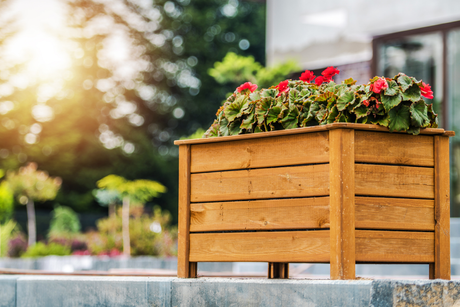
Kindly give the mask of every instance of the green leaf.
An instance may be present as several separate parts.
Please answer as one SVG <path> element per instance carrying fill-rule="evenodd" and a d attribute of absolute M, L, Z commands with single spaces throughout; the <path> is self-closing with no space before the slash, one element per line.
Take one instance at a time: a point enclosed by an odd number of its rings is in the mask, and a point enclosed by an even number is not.
<path fill-rule="evenodd" d="M 228 124 L 228 120 L 224 117 L 225 118 L 222 118 L 219 124 L 220 124 L 219 130 L 221 135 L 223 136 L 227 136 L 231 134 L 229 134 Z"/>
<path fill-rule="evenodd" d="M 277 121 L 282 111 L 281 107 L 277 106 L 272 107 L 274 108 L 269 109 L 267 119 L 267 124 L 269 124 Z"/>
<path fill-rule="evenodd" d="M 325 120 L 326 118 L 327 120 L 326 114 L 327 116 L 327 109 L 322 105 L 320 105 L 320 108 L 318 112 L 316 112 L 315 117 L 317 119 L 318 123 L 322 124 Z"/>
<path fill-rule="evenodd" d="M 397 80 L 399 83 L 403 91 L 405 91 L 413 84 L 412 79 L 405 75 L 406 74 L 401 74 L 400 77 L 397 78 Z"/>
<path fill-rule="evenodd" d="M 390 110 L 389 114 L 390 120 L 389 124 L 389 128 L 391 132 L 396 131 L 405 131 L 409 129 L 410 121 L 410 112 L 409 107 L 405 105 L 402 105 L 397 108 L 394 108 Z"/>
<path fill-rule="evenodd" d="M 294 104 L 296 102 L 302 98 L 299 91 L 295 89 L 291 89 L 289 93 L 289 99 L 290 103 Z"/>
<path fill-rule="evenodd" d="M 255 115 L 254 113 L 250 113 L 247 118 L 243 120 L 240 126 L 240 128 L 247 129 L 252 129 L 252 127 L 255 123 Z"/>
<path fill-rule="evenodd" d="M 364 105 L 361 105 L 361 106 L 355 109 L 354 110 L 354 114 L 356 115 L 356 119 L 358 119 L 369 115 L 370 113 L 369 108 Z"/>
<path fill-rule="evenodd" d="M 344 113 L 340 113 L 340 114 L 338 117 L 337 115 L 336 122 L 348 122 L 348 118 L 347 117 Z"/>
<path fill-rule="evenodd" d="M 213 124 L 211 126 L 205 133 L 203 136 L 204 138 L 215 137 L 219 136 L 219 130 L 220 126 L 217 121 L 216 119 Z"/>
<path fill-rule="evenodd" d="M 388 127 L 389 125 L 390 119 L 389 121 L 389 116 L 388 114 L 383 117 L 378 117 L 371 120 L 369 121 L 373 124 L 382 125 L 380 126 Z"/>
<path fill-rule="evenodd" d="M 250 100 L 252 101 L 256 101 L 261 99 L 260 93 L 257 91 L 254 92 L 249 95 Z"/>
<path fill-rule="evenodd" d="M 381 97 L 382 103 L 386 111 L 388 112 L 395 107 L 399 105 L 402 100 L 402 98 L 401 94 L 397 93 L 399 94 L 392 96 L 382 95 Z"/>
<path fill-rule="evenodd" d="M 330 112 L 327 118 L 327 123 L 334 123 L 336 118 L 337 117 L 339 113 L 336 106 L 334 106 Z"/>
<path fill-rule="evenodd" d="M 259 133 L 264 131 L 259 127 L 261 126 L 256 126 L 254 130 L 254 133 Z"/>
<path fill-rule="evenodd" d="M 346 80 L 342 81 L 343 84 L 352 85 L 356 84 L 357 81 L 352 78 L 347 78 L 349 79 L 344 79 Z"/>
<path fill-rule="evenodd" d="M 257 118 L 257 121 L 259 125 L 263 123 L 271 106 L 273 99 L 269 98 L 264 98 L 258 102 L 255 109 L 255 113 Z"/>
<path fill-rule="evenodd" d="M 266 90 L 262 90 L 260 94 L 261 96 L 261 98 L 276 98 L 279 92 L 277 89 L 264 89 Z"/>
<path fill-rule="evenodd" d="M 420 87 L 416 84 L 414 84 L 404 91 L 402 94 L 404 101 L 409 101 L 416 102 L 420 100 L 421 98 L 421 92 Z"/>
<path fill-rule="evenodd" d="M 434 111 L 433 109 L 433 105 L 431 104 L 429 104 L 428 107 L 428 116 L 430 120 L 430 127 L 433 128 L 438 128 L 438 120 L 437 115 Z"/>
<path fill-rule="evenodd" d="M 385 95 L 389 96 L 393 96 L 400 92 L 398 84 L 394 81 L 390 81 L 386 83 L 388 84 L 388 88 L 385 89 Z"/>
<path fill-rule="evenodd" d="M 238 118 L 242 116 L 244 111 L 248 106 L 249 102 L 248 101 L 248 97 L 244 95 L 239 96 L 234 102 L 227 106 L 224 111 L 225 117 L 231 122 Z"/>
<path fill-rule="evenodd" d="M 282 125 L 285 129 L 290 129 L 297 128 L 298 126 L 298 118 L 300 114 L 299 111 L 295 105 L 292 105 L 289 109 L 289 113 L 280 121 Z"/>
<path fill-rule="evenodd" d="M 413 126 L 418 127 L 426 127 L 430 124 L 430 120 L 428 117 L 427 107 L 424 101 L 422 100 L 421 100 L 419 101 L 411 104 L 410 108 L 411 118 L 411 122 Z"/>
<path fill-rule="evenodd" d="M 406 131 L 408 132 L 407 133 L 414 135 L 418 135 L 420 133 L 420 129 L 419 127 L 415 128 L 416 127 L 412 127 Z"/>
<path fill-rule="evenodd" d="M 238 135 L 243 130 L 240 127 L 241 123 L 241 119 L 237 119 L 229 124 L 228 128 L 230 136 L 231 135 Z"/>
<path fill-rule="evenodd" d="M 318 96 L 317 96 L 315 100 L 319 102 L 324 102 L 328 100 L 329 99 L 335 95 L 331 92 L 326 92 L 322 94 Z"/>
<path fill-rule="evenodd" d="M 343 111 L 354 99 L 355 98 L 354 93 L 353 91 L 348 91 L 346 92 L 340 96 L 337 102 L 337 107 L 339 111 Z"/>

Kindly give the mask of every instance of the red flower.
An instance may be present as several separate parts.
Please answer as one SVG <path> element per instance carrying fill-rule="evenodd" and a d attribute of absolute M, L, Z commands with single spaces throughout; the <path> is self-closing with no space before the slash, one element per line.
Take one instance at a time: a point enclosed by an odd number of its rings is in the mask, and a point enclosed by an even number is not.
<path fill-rule="evenodd" d="M 382 78 L 384 77 L 380 78 L 372 84 L 371 83 L 370 90 L 377 94 L 380 93 L 382 89 L 388 88 L 388 85 L 385 79 L 386 78 Z"/>
<path fill-rule="evenodd" d="M 337 74 L 339 74 L 340 71 L 332 66 L 327 68 L 321 73 L 324 77 L 325 81 L 331 81 L 333 76 Z"/>
<path fill-rule="evenodd" d="M 257 85 L 253 84 L 250 82 L 246 82 L 238 87 L 237 90 L 240 93 L 244 90 L 248 89 L 251 93 L 255 91 L 258 87 Z"/>
<path fill-rule="evenodd" d="M 367 108 L 369 105 L 369 101 L 368 100 L 364 100 L 363 103 Z"/>
<path fill-rule="evenodd" d="M 433 99 L 433 93 L 429 84 L 426 84 L 422 82 L 422 87 L 420 87 L 421 91 L 421 95 L 426 98 L 431 99 Z"/>
<path fill-rule="evenodd" d="M 289 90 L 288 84 L 289 80 L 287 80 L 280 82 L 276 87 L 279 91 L 278 97 L 279 96 L 284 92 L 288 92 Z"/>
<path fill-rule="evenodd" d="M 315 79 L 315 83 L 318 87 L 319 86 L 325 81 L 328 81 L 326 80 L 325 79 L 325 78 L 321 76 L 320 76 Z"/>
<path fill-rule="evenodd" d="M 305 82 L 310 83 L 315 77 L 314 73 L 308 70 L 306 70 L 306 71 L 302 73 L 299 79 Z"/>

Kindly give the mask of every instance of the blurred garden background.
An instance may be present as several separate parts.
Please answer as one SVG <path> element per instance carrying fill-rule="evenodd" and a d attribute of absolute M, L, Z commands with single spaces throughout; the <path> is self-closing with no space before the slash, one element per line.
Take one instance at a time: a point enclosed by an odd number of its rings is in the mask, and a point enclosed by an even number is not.
<path fill-rule="evenodd" d="M 118 255 L 123 254 L 172 256 L 176 254 L 177 220 L 178 149 L 173 144 L 174 140 L 185 137 L 199 137 L 212 122 L 215 113 L 228 94 L 244 81 L 251 81 L 265 87 L 280 81 L 299 68 L 291 60 L 265 69 L 266 1 L 210 0 L 179 0 L 173 1 L 151 0 L 1 0 L 0 8 L 0 257 L 33 257 L 49 255 Z"/>

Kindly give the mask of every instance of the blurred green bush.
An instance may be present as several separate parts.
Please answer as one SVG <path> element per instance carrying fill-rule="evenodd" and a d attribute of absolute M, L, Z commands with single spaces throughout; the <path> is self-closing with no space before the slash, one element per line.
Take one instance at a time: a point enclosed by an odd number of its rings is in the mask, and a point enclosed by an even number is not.
<path fill-rule="evenodd" d="M 29 247 L 27 250 L 21 257 L 24 258 L 31 258 L 42 257 L 52 255 L 63 256 L 70 255 L 71 251 L 70 247 L 66 246 L 56 243 L 52 242 L 48 244 L 46 244 L 42 242 L 39 242 Z"/>

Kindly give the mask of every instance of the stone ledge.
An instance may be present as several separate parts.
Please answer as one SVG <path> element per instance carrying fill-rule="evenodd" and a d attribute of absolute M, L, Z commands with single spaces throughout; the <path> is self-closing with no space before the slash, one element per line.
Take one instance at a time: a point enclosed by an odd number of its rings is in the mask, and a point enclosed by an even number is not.
<path fill-rule="evenodd" d="M 365 280 L 343 281 L 317 280 L 278 280 L 231 278 L 210 278 L 186 279 L 151 277 L 110 277 L 76 276 L 15 276 L 2 275 L 0 279 L 0 306 L 17 307 L 32 306 L 142 306 L 289 306 L 371 306 L 375 307 L 398 306 L 460 306 L 460 282 L 436 280 Z"/>

